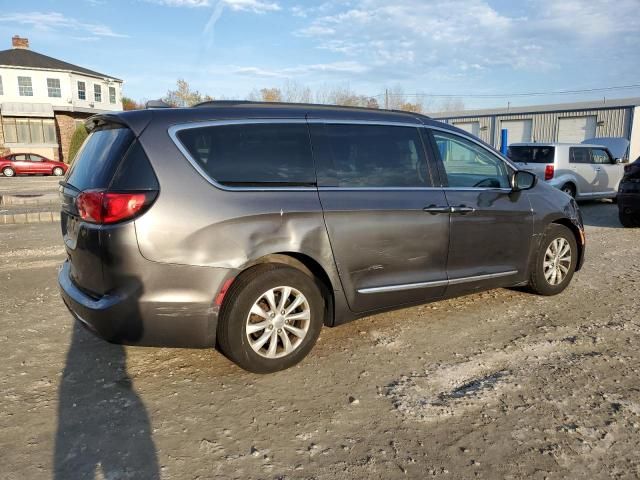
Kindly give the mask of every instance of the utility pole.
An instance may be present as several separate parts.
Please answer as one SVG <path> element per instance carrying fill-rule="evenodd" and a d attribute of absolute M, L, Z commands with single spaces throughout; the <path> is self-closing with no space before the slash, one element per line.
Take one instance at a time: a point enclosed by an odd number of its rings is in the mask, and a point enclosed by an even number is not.
<path fill-rule="evenodd" d="M 389 94 L 388 89 L 385 89 L 385 109 L 388 110 L 389 108 Z"/>

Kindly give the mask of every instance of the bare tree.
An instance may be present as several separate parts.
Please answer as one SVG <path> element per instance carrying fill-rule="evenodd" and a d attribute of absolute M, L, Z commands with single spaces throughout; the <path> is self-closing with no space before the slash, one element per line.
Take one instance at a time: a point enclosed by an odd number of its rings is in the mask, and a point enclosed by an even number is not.
<path fill-rule="evenodd" d="M 440 104 L 436 106 L 438 112 L 452 112 L 461 111 L 465 109 L 465 105 L 463 100 L 458 97 L 446 97 Z"/>
<path fill-rule="evenodd" d="M 284 85 L 282 89 L 282 99 L 284 102 L 297 103 L 312 103 L 313 99 L 312 91 L 309 87 L 294 81 L 287 80 Z"/>
<path fill-rule="evenodd" d="M 210 101 L 214 98 L 208 95 L 202 95 L 198 90 L 191 90 L 189 83 L 183 79 L 178 79 L 176 85 L 176 90 L 169 90 L 163 100 L 172 106 L 181 107 L 189 107 L 204 101 Z"/>

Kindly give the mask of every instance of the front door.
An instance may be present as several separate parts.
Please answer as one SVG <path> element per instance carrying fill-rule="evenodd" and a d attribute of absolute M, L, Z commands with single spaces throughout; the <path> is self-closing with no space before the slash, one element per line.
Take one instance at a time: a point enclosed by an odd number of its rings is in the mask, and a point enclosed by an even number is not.
<path fill-rule="evenodd" d="M 569 159 L 570 167 L 575 177 L 578 184 L 577 186 L 579 195 L 589 196 L 593 195 L 598 181 L 598 171 L 592 161 L 589 147 L 569 147 Z"/>
<path fill-rule="evenodd" d="M 432 172 L 426 157 L 423 140 L 417 127 L 368 124 L 346 124 L 309 121 L 318 177 L 319 195 L 334 256 L 349 306 L 353 311 L 362 312 L 406 304 L 425 302 L 442 296 L 447 285 L 446 266 L 449 239 L 449 213 L 443 188 L 433 188 Z"/>
<path fill-rule="evenodd" d="M 622 165 L 616 164 L 614 159 L 606 149 L 600 148 L 591 148 L 591 160 L 596 172 L 597 178 L 594 190 L 594 194 L 601 195 L 613 195 L 617 192 L 619 183 L 623 175 L 624 170 Z"/>
<path fill-rule="evenodd" d="M 439 164 L 447 200 L 451 210 L 450 245 L 447 266 L 449 284 L 446 295 L 455 294 L 475 288 L 489 288 L 518 283 L 526 278 L 533 228 L 533 217 L 529 200 L 526 192 L 513 192 L 510 185 L 510 179 L 513 169 L 505 161 L 483 146 L 469 138 L 441 130 L 431 129 L 434 149 L 440 160 Z"/>

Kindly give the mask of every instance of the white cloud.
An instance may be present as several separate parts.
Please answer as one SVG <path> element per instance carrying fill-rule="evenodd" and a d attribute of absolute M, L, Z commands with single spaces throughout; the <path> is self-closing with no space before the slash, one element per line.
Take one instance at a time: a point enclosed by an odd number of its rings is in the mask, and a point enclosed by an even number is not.
<path fill-rule="evenodd" d="M 343 5 L 332 3 L 330 11 L 316 12 L 296 8 L 293 13 L 307 20 L 307 25 L 294 32 L 299 37 L 307 38 L 316 48 L 351 58 L 382 73 L 398 74 L 400 68 L 407 72 L 431 73 L 439 71 L 454 76 L 461 72 L 480 72 L 490 68 L 500 67 L 540 72 L 562 65 L 571 46 L 576 50 L 585 49 L 584 42 L 592 40 L 605 45 L 608 41 L 624 32 L 640 32 L 637 23 L 627 19 L 635 18 L 640 8 L 639 0 L 535 0 L 497 10 L 486 0 L 394 0 L 355 0 Z"/>
<path fill-rule="evenodd" d="M 189 8 L 212 7 L 216 8 L 223 7 L 227 7 L 234 11 L 244 11 L 261 14 L 271 11 L 278 11 L 282 9 L 277 2 L 258 0 L 175 0 L 145 0 L 148 2 L 171 7 L 184 7 Z"/>
<path fill-rule="evenodd" d="M 79 20 L 72 17 L 68 17 L 58 12 L 20 12 L 22 13 L 0 14 L 0 23 L 6 23 L 24 25 L 37 29 L 44 30 L 58 30 L 62 33 L 67 34 L 71 32 L 81 33 L 85 36 L 120 38 L 128 37 L 128 35 L 115 32 L 109 26 Z"/>
<path fill-rule="evenodd" d="M 282 10 L 278 3 L 273 2 L 258 0 L 222 0 L 231 10 L 238 11 L 247 11 L 260 14 L 272 11 L 277 11 Z"/>
<path fill-rule="evenodd" d="M 360 74 L 368 72 L 368 67 L 357 62 L 353 61 L 338 61 L 336 62 L 309 64 L 304 64 L 295 66 L 276 69 L 268 69 L 254 66 L 246 67 L 237 66 L 225 67 L 224 70 L 230 73 L 246 76 L 268 77 L 275 78 L 297 78 L 319 73 L 326 74 Z"/>
<path fill-rule="evenodd" d="M 186 7 L 190 8 L 207 7 L 211 6 L 210 0 L 146 0 L 147 2 L 172 7 Z"/>

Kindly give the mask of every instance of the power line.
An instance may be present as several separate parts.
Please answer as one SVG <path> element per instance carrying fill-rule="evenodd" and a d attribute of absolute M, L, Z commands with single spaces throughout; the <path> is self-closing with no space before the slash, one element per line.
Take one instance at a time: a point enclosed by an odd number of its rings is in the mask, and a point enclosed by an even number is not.
<path fill-rule="evenodd" d="M 381 94 L 375 95 L 376 98 L 384 96 L 387 97 L 399 96 L 410 97 L 422 97 L 445 98 L 455 97 L 464 98 L 500 98 L 523 97 L 542 96 L 565 95 L 600 92 L 620 90 L 626 90 L 640 88 L 640 84 L 627 85 L 607 87 L 586 89 L 537 92 L 501 94 L 437 94 L 415 93 L 395 93 L 387 91 Z"/>

